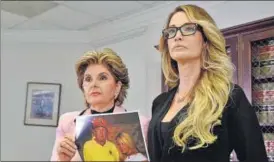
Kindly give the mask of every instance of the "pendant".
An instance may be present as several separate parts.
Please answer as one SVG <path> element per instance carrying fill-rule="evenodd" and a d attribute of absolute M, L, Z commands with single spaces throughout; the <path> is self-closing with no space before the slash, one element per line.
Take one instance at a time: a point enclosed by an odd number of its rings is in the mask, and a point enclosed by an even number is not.
<path fill-rule="evenodd" d="M 186 97 L 181 97 L 179 96 L 177 100 L 177 103 L 183 102 L 185 98 Z"/>

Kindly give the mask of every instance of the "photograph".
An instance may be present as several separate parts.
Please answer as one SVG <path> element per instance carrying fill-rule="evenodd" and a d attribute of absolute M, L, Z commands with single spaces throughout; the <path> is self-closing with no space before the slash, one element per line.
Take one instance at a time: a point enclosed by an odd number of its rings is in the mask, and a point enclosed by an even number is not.
<path fill-rule="evenodd" d="M 56 127 L 58 122 L 59 116 L 60 103 L 61 89 L 61 84 L 57 83 L 44 83 L 32 82 L 28 82 L 27 85 L 26 101 L 25 112 L 24 124 L 27 125 L 32 125 L 49 126 Z"/>
<path fill-rule="evenodd" d="M 89 115 L 80 116 L 76 118 L 76 137 L 75 142 L 78 148 L 79 153 L 83 161 L 137 161 L 148 162 L 149 160 L 147 149 L 144 136 L 141 128 L 139 112 L 135 112 L 116 113 Z"/>

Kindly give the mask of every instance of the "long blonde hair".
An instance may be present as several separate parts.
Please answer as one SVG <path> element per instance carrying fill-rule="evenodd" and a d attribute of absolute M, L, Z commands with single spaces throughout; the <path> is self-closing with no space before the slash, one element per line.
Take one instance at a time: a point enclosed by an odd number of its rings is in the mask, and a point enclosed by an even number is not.
<path fill-rule="evenodd" d="M 195 145 L 189 147 L 189 149 L 197 149 L 213 143 L 217 138 L 217 136 L 213 134 L 213 127 L 221 124 L 220 118 L 222 117 L 222 113 L 228 100 L 232 86 L 232 82 L 234 67 L 229 56 L 227 55 L 225 47 L 225 39 L 212 18 L 204 9 L 194 5 L 183 5 L 178 7 L 169 15 L 165 29 L 167 28 L 171 18 L 177 12 L 183 11 L 192 23 L 193 22 L 199 24 L 202 28 L 207 41 L 208 46 L 205 53 L 202 57 L 203 62 L 201 75 L 199 79 L 196 83 L 192 91 L 191 99 L 187 113 L 187 118 L 181 119 L 175 129 L 173 139 L 176 144 L 182 147 L 182 151 L 184 151 L 188 143 L 189 139 L 194 137 L 196 141 Z M 178 68 L 173 64 L 178 64 L 173 60 L 172 60 L 168 51 L 166 40 L 161 36 L 159 47 L 159 49 L 162 54 L 162 69 L 166 80 L 166 84 L 171 88 L 178 86 L 179 81 Z"/>
<path fill-rule="evenodd" d="M 127 145 L 129 145 L 127 146 L 131 149 L 131 153 L 133 153 L 134 154 L 138 152 L 137 148 L 135 144 L 135 143 L 132 138 L 128 133 L 124 132 L 119 132 L 116 137 L 116 139 L 115 137 L 116 143 L 121 142 Z M 127 156 L 121 153 L 120 157 L 121 156 L 120 160 L 121 158 L 122 162 Z"/>

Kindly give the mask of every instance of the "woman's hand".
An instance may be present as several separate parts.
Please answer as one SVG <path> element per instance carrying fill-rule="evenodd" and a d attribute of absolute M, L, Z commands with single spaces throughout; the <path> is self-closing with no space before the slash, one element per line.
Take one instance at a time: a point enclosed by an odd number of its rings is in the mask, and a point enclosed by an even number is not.
<path fill-rule="evenodd" d="M 65 136 L 61 141 L 59 144 L 58 149 L 58 156 L 60 161 L 71 161 L 71 160 L 74 156 L 76 152 L 77 148 L 77 147 L 74 142 L 74 138 L 69 136 Z"/>

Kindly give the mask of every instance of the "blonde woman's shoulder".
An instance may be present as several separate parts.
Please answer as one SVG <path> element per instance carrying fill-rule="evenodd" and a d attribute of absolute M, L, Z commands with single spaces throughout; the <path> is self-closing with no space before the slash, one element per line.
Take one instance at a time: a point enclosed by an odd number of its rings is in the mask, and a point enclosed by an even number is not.
<path fill-rule="evenodd" d="M 231 96 L 233 100 L 238 100 L 243 97 L 246 97 L 246 95 L 242 87 L 237 84 L 232 84 L 231 91 L 232 89 L 231 94 Z"/>

